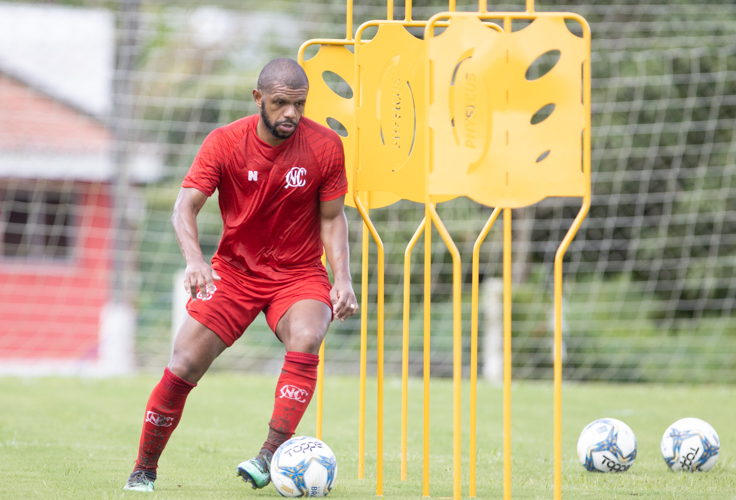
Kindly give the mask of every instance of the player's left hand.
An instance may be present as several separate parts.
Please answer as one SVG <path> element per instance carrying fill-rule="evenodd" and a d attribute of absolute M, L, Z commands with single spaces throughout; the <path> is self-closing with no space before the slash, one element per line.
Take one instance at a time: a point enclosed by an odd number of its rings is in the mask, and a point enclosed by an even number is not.
<path fill-rule="evenodd" d="M 358 312 L 359 308 L 351 283 L 348 281 L 344 282 L 336 281 L 330 292 L 331 299 L 333 306 L 333 312 L 334 318 L 343 321 Z"/>

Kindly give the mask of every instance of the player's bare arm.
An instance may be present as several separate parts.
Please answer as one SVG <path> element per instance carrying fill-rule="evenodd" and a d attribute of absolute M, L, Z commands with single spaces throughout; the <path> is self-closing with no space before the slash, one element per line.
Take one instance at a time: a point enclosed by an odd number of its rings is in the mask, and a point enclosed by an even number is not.
<path fill-rule="evenodd" d="M 321 239 L 325 250 L 326 256 L 334 277 L 334 285 L 331 291 L 331 298 L 333 305 L 333 315 L 342 321 L 356 313 L 358 309 L 357 301 L 352 286 L 352 280 L 349 268 L 349 256 L 347 220 L 344 211 L 344 197 L 341 196 L 333 200 L 320 202 L 321 230 Z"/>
<path fill-rule="evenodd" d="M 172 218 L 172 222 L 178 243 L 187 264 L 185 272 L 184 285 L 185 289 L 190 292 L 192 300 L 196 300 L 198 287 L 203 293 L 203 298 L 206 291 L 214 290 L 214 281 L 221 279 L 204 259 L 198 239 L 198 229 L 196 219 L 199 212 L 207 200 L 207 195 L 194 188 L 182 188 L 175 203 Z"/>

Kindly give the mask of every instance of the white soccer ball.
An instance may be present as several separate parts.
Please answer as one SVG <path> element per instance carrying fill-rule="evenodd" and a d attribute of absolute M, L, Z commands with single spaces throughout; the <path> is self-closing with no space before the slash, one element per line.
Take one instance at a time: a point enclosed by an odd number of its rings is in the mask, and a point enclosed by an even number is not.
<path fill-rule="evenodd" d="M 588 471 L 611 472 L 624 472 L 628 470 L 636 459 L 637 451 L 637 443 L 635 435 L 629 426 L 619 420 L 611 418 L 605 418 L 593 421 L 584 428 L 578 440 L 577 447 L 578 456 L 581 463 Z"/>
<path fill-rule="evenodd" d="M 331 449 L 321 440 L 310 437 L 303 436 L 293 438 L 283 443 L 277 450 L 272 458 L 270 472 L 272 482 L 281 495 L 287 497 L 323 497 L 327 495 L 334 485 L 337 474 L 337 465 L 335 456 Z"/>
<path fill-rule="evenodd" d="M 661 453 L 668 466 L 675 471 L 708 471 L 714 467 L 718 459 L 720 445 L 719 438 L 715 430 L 706 422 L 697 418 L 683 418 L 672 424 L 664 433 L 661 443 Z"/>

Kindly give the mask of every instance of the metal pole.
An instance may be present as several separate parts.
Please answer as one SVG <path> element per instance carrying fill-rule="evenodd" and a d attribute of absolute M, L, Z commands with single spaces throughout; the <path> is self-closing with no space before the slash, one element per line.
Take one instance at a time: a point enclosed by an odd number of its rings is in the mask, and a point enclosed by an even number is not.
<path fill-rule="evenodd" d="M 511 500 L 511 377 L 512 373 L 511 358 L 511 344 L 512 280 L 512 234 L 511 230 L 512 218 L 511 209 L 505 207 L 504 212 L 503 243 L 504 241 L 503 264 L 504 296 L 504 313 L 503 317 L 504 327 L 504 359 L 503 419 L 504 431 L 503 447 L 504 471 L 504 500 Z"/>
<path fill-rule="evenodd" d="M 353 0 L 347 0 L 346 24 L 346 40 L 352 40 L 353 22 Z"/>
<path fill-rule="evenodd" d="M 411 264 L 411 252 L 416 244 L 424 229 L 425 223 L 424 219 L 420 224 L 406 248 L 404 258 L 404 277 L 403 318 L 402 359 L 402 401 L 401 424 L 401 481 L 407 481 L 407 447 L 408 425 L 408 375 L 409 353 L 410 298 Z"/>
<path fill-rule="evenodd" d="M 434 205 L 430 203 L 428 209 L 440 235 L 451 253 L 453 261 L 453 500 L 461 500 L 461 404 L 462 352 L 461 311 L 462 292 L 461 273 L 461 256 L 449 233 L 436 212 Z"/>
<path fill-rule="evenodd" d="M 428 206 L 425 206 L 424 251 L 424 333 L 423 368 L 423 382 L 424 386 L 423 403 L 423 497 L 429 497 L 430 464 L 429 462 L 430 454 L 430 367 L 431 345 L 431 239 L 432 229 L 431 214 Z"/>
<path fill-rule="evenodd" d="M 319 349 L 319 360 L 317 384 L 317 397 L 316 420 L 316 438 L 322 440 L 324 393 L 324 356 L 325 350 L 324 339 Z"/>
<path fill-rule="evenodd" d="M 367 210 L 358 196 L 354 196 L 355 205 L 375 242 L 377 247 L 378 272 L 377 309 L 377 430 L 376 477 L 377 481 L 376 492 L 378 496 L 383 496 L 383 433 L 384 365 L 384 293 L 385 251 L 381 238 L 369 217 Z"/>
<path fill-rule="evenodd" d="M 479 258 L 480 248 L 488 233 L 501 212 L 501 208 L 495 208 L 478 237 L 474 245 L 472 257 L 472 280 L 471 303 L 471 351 L 470 374 L 470 402 L 469 457 L 469 497 L 476 497 L 476 460 L 477 394 L 478 325 L 479 279 Z"/>
<path fill-rule="evenodd" d="M 364 479 L 365 471 L 365 433 L 366 411 L 366 378 L 367 356 L 367 333 L 368 285 L 369 231 L 367 225 L 364 220 L 363 224 L 362 247 L 361 309 L 361 329 L 360 352 L 360 374 L 359 429 L 359 452 L 358 479 Z"/>
<path fill-rule="evenodd" d="M 322 440 L 323 418 L 324 396 L 324 364 L 325 344 L 324 339 L 319 350 L 319 363 L 318 367 L 316 391 L 317 396 L 316 419 L 316 438 Z M 323 267 L 326 265 L 326 255 L 323 250 L 323 254 L 321 258 Z"/>
<path fill-rule="evenodd" d="M 125 213 L 125 209 L 129 195 L 129 174 L 127 166 L 129 149 L 129 143 L 131 139 L 130 124 L 133 113 L 132 100 L 133 89 L 131 76 L 137 62 L 140 44 L 139 39 L 140 20 L 139 15 L 140 5 L 139 0 L 121 0 L 118 21 L 119 40 L 117 44 L 116 67 L 114 83 L 114 108 L 111 125 L 115 139 L 113 158 L 115 173 L 113 181 L 114 214 L 113 231 L 114 246 L 113 253 L 113 270 L 112 299 L 115 304 L 122 304 L 130 302 L 130 292 L 129 288 L 130 276 L 129 269 L 130 245 L 129 226 Z"/>

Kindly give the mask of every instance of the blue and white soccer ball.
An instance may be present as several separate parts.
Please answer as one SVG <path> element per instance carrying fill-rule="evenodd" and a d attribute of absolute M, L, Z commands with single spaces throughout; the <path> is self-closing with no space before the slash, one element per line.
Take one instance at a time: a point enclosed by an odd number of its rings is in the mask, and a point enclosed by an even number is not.
<path fill-rule="evenodd" d="M 708 471 L 714 467 L 718 459 L 720 444 L 719 438 L 713 427 L 703 420 L 696 418 L 683 418 L 672 424 L 664 433 L 661 443 L 662 456 L 669 467 L 674 471 Z"/>
<path fill-rule="evenodd" d="M 270 472 L 272 482 L 281 495 L 287 497 L 323 497 L 327 495 L 334 485 L 337 474 L 337 465 L 335 456 L 331 449 L 321 440 L 310 437 L 303 436 L 292 438 L 281 445 L 272 457 Z"/>
<path fill-rule="evenodd" d="M 635 435 L 629 426 L 619 420 L 611 418 L 605 418 L 593 421 L 584 428 L 578 440 L 577 447 L 578 456 L 582 465 L 589 471 L 608 472 L 624 472 L 628 470 L 636 459 L 637 451 L 637 443 Z"/>

